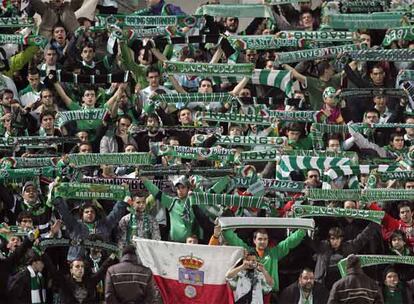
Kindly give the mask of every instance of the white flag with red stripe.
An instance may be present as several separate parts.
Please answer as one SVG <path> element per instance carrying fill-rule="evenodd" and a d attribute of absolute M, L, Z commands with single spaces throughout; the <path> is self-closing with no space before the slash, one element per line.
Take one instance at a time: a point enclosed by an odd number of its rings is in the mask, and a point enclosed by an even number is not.
<path fill-rule="evenodd" d="M 223 246 L 194 245 L 134 238 L 138 254 L 144 266 L 149 267 L 152 271 L 156 282 L 161 292 L 164 304 L 174 304 L 178 303 L 183 304 L 205 303 L 226 304 L 234 303 L 231 289 L 227 286 L 225 278 L 226 272 L 236 264 L 244 256 L 244 249 L 240 247 Z"/>

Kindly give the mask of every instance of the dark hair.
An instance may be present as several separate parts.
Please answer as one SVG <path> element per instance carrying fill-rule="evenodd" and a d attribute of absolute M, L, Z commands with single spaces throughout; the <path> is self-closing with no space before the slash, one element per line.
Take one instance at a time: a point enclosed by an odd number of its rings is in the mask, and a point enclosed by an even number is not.
<path fill-rule="evenodd" d="M 347 269 L 352 268 L 360 268 L 361 266 L 359 257 L 354 254 L 350 254 L 347 258 Z"/>
<path fill-rule="evenodd" d="M 207 81 L 211 83 L 211 86 L 213 86 L 213 83 L 211 79 L 209 78 L 204 78 L 200 80 L 198 88 L 199 87 L 200 88 L 203 81 Z"/>
<path fill-rule="evenodd" d="M 366 110 L 364 114 L 364 119 L 368 113 L 375 113 L 379 116 L 377 117 L 380 117 L 380 114 L 378 110 L 374 108 L 373 108 Z"/>
<path fill-rule="evenodd" d="M 29 218 L 33 220 L 33 215 L 29 212 L 24 210 L 22 211 L 18 214 L 17 221 L 17 223 L 21 223 L 21 221 L 25 218 Z"/>
<path fill-rule="evenodd" d="M 394 231 L 389 238 L 390 244 L 393 238 L 401 237 L 406 244 L 407 244 L 407 240 L 406 236 L 404 232 L 398 229 Z"/>
<path fill-rule="evenodd" d="M 258 233 L 260 233 L 268 235 L 268 233 L 266 229 L 262 228 L 255 230 L 253 234 L 253 239 L 256 239 Z"/>
<path fill-rule="evenodd" d="M 300 123 L 294 122 L 292 122 L 288 124 L 286 128 L 287 131 L 297 131 L 303 133 L 303 129 Z"/>
<path fill-rule="evenodd" d="M 83 45 L 81 50 L 83 51 L 84 48 L 92 48 L 95 53 L 96 50 L 96 46 L 92 43 L 88 42 Z"/>
<path fill-rule="evenodd" d="M 3 90 L 0 95 L 0 99 L 4 99 L 3 98 L 6 93 L 11 94 L 12 94 L 14 98 L 14 93 L 12 90 L 6 88 L 6 89 Z"/>
<path fill-rule="evenodd" d="M 399 210 L 404 207 L 409 207 L 412 212 L 413 209 L 412 204 L 410 204 L 409 202 L 405 201 L 402 201 L 404 202 L 400 202 L 397 206 L 398 211 Z"/>
<path fill-rule="evenodd" d="M 25 256 L 27 265 L 29 265 L 33 263 L 33 262 L 40 261 L 42 260 L 41 256 L 36 253 L 33 249 L 28 249 Z"/>
<path fill-rule="evenodd" d="M 192 110 L 191 109 L 187 107 L 182 107 L 184 108 L 179 109 L 177 113 L 177 116 L 180 117 L 181 112 L 185 110 L 189 110 L 191 114 L 192 112 Z"/>
<path fill-rule="evenodd" d="M 35 67 L 30 67 L 28 70 L 28 75 L 35 75 L 41 73 L 38 71 L 40 70 Z"/>
<path fill-rule="evenodd" d="M 372 73 L 374 69 L 380 69 L 384 72 L 385 72 L 384 68 L 379 64 L 374 64 L 370 70 L 370 73 Z"/>
<path fill-rule="evenodd" d="M 343 237 L 343 230 L 339 227 L 334 227 L 330 228 L 328 232 L 328 236 L 329 238 L 332 237 L 338 238 Z"/>
<path fill-rule="evenodd" d="M 130 121 L 132 124 L 132 119 L 130 115 L 126 114 L 122 114 L 124 115 L 119 116 L 117 120 L 117 122 L 120 122 L 121 119 L 126 119 Z"/>
<path fill-rule="evenodd" d="M 53 33 L 55 29 L 59 27 L 64 28 L 64 29 L 67 34 L 67 30 L 62 22 L 59 21 L 59 22 L 55 24 L 52 28 L 52 33 Z"/>
<path fill-rule="evenodd" d="M 146 71 L 146 75 L 148 78 L 149 73 L 158 73 L 158 75 L 161 75 L 160 70 L 157 68 L 153 66 L 149 66 Z"/>
<path fill-rule="evenodd" d="M 53 111 L 44 111 L 46 112 L 42 112 L 39 117 L 39 120 L 42 121 L 42 119 L 46 116 L 52 116 L 54 120 L 55 118 L 56 113 Z"/>
<path fill-rule="evenodd" d="M 399 132 L 394 132 L 390 135 L 390 140 L 388 141 L 392 142 L 396 137 L 403 137 L 404 135 L 403 133 Z"/>
<path fill-rule="evenodd" d="M 303 273 L 304 272 L 310 272 L 314 273 L 314 270 L 309 267 L 305 267 L 300 271 L 299 275 L 301 276 Z"/>
<path fill-rule="evenodd" d="M 134 245 L 127 245 L 123 247 L 122 251 L 122 255 L 131 254 L 135 255 L 136 253 L 136 249 Z"/>
<path fill-rule="evenodd" d="M 316 68 L 318 72 L 318 76 L 322 76 L 328 68 L 332 67 L 331 66 L 330 62 L 327 60 L 323 60 L 317 64 L 316 67 Z"/>

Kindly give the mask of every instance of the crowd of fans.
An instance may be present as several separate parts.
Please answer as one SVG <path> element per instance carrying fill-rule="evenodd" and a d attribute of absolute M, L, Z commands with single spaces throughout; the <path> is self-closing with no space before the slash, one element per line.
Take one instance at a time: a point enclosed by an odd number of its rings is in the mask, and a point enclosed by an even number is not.
<path fill-rule="evenodd" d="M 247 250 L 244 260 L 227 272 L 226 279 L 233 290 L 235 303 L 321 304 L 328 303 L 413 303 L 414 265 L 376 265 L 362 269 L 358 254 L 412 256 L 414 248 L 413 201 L 365 202 L 346 200 L 317 201 L 300 199 L 303 194 L 284 192 L 265 194 L 268 198 L 291 197 L 280 206 L 261 209 L 232 206 L 190 205 L 189 195 L 201 189 L 213 193 L 225 193 L 241 196 L 251 196 L 248 187 L 229 187 L 232 174 L 216 177 L 190 174 L 193 168 L 224 168 L 220 161 L 190 160 L 176 156 L 158 156 L 155 169 L 188 168 L 188 175 L 142 175 L 137 167 L 104 165 L 75 168 L 84 177 L 112 179 L 135 178 L 145 186 L 121 201 L 98 200 L 86 201 L 72 200 L 53 195 L 59 180 L 43 176 L 27 180 L 12 180 L 2 176 L 0 187 L 0 270 L 0 303 L 163 303 L 149 268 L 142 265 L 133 245 L 133 237 L 193 244 L 241 246 Z M 3 139 L 40 136 L 76 138 L 76 142 L 63 140 L 53 145 L 39 147 L 3 145 L 1 149 L 2 165 L 11 157 L 32 159 L 43 157 L 55 158 L 67 165 L 66 154 L 154 152 L 153 143 L 174 146 L 195 146 L 197 134 L 207 135 L 202 147 L 213 147 L 222 135 L 285 137 L 285 143 L 279 153 L 314 151 L 312 122 L 272 120 L 271 127 L 249 124 L 207 122 L 196 120 L 196 111 L 207 111 L 247 113 L 252 109 L 291 111 L 316 111 L 315 123 L 344 126 L 349 123 L 365 123 L 368 127 L 361 131 L 329 133 L 323 137 L 326 150 L 339 155 L 345 151 L 353 151 L 362 160 L 376 159 L 378 164 L 401 164 L 413 148 L 414 128 L 370 128 L 374 123 L 414 123 L 412 80 L 402 83 L 406 97 L 387 96 L 385 89 L 400 88 L 397 77 L 403 70 L 414 69 L 414 62 L 372 61 L 342 61 L 341 54 L 333 58 L 298 62 L 294 65 L 274 64 L 278 54 L 295 48 L 256 50 L 242 49 L 235 63 L 252 63 L 255 69 L 290 71 L 295 93 L 289 99 L 281 88 L 246 82 L 231 83 L 197 75 L 167 75 L 164 70 L 166 61 L 194 63 L 227 63 L 228 59 L 215 43 L 159 44 L 151 37 L 131 39 L 115 36 L 109 28 L 96 26 L 96 14 L 117 14 L 117 0 L 89 1 L 37 0 L 3 0 L 2 17 L 39 17 L 37 27 L 1 27 L 2 34 L 40 35 L 48 41 L 43 45 L 3 44 L 0 49 L 1 62 L 0 83 L 0 131 Z M 178 36 L 219 35 L 277 35 L 281 30 L 318 31 L 323 21 L 323 0 L 304 0 L 291 4 L 269 5 L 278 22 L 272 23 L 266 18 L 256 18 L 244 29 L 240 28 L 238 16 L 220 18 L 208 16 L 200 27 L 173 29 Z M 305 230 L 269 229 L 221 229 L 217 219 L 221 217 L 291 217 L 293 207 L 301 203 L 316 206 L 386 211 L 380 224 L 353 218 L 315 217 L 315 229 L 312 239 Z M 309 168 L 290 172 L 289 180 L 304 183 L 306 189 L 349 189 L 350 178 L 344 175 L 327 181 L 323 170 Z M 166 94 L 227 92 L 239 98 L 239 103 L 201 102 L 153 103 L 154 96 Z M 102 119 L 71 121 L 58 127 L 57 118 L 64 111 L 96 109 L 107 109 Z M 369 185 L 368 174 L 359 173 L 357 188 L 414 189 L 414 180 L 377 180 L 375 186 Z M 147 0 L 147 15 L 186 15 L 181 8 L 161 0 Z M 358 29 L 356 44 L 365 43 L 368 48 L 380 49 L 386 31 Z M 80 76 L 127 75 L 123 82 L 85 83 L 59 78 L 63 74 Z M 254 174 L 262 178 L 275 179 L 276 161 L 252 163 Z M 122 254 L 117 255 L 104 249 L 76 245 L 83 240 L 116 244 Z M 351 88 L 377 88 L 379 93 L 369 97 L 356 95 L 340 99 L 342 91 Z M 75 244 L 39 250 L 38 244 L 47 239 L 71 239 Z M 271 146 L 242 146 L 235 144 L 229 148 L 236 152 L 270 150 Z M 391 43 L 391 49 L 414 49 L 414 40 L 397 40 Z M 337 263 L 347 256 L 347 277 L 341 279 Z M 74 14 L 82 5 L 88 17 L 78 17 Z M 243 104 L 242 100 L 254 100 L 253 104 Z M 201 5 L 220 4 L 219 0 Z"/>

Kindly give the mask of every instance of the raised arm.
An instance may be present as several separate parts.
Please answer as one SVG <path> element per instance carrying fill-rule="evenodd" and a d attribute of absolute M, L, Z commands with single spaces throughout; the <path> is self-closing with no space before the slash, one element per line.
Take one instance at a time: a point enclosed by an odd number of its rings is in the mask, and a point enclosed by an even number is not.
<path fill-rule="evenodd" d="M 306 84 L 306 76 L 303 75 L 297 71 L 297 70 L 290 66 L 286 64 L 284 64 L 283 63 L 282 68 L 284 68 L 284 69 L 292 72 L 292 74 L 291 74 L 293 78 L 297 79 L 300 83 L 305 84 Z"/>
<path fill-rule="evenodd" d="M 288 254 L 291 249 L 293 249 L 298 246 L 306 235 L 306 231 L 302 229 L 299 229 L 290 235 L 285 239 L 282 241 L 275 247 L 270 250 L 275 250 L 278 254 L 277 253 L 278 260 L 280 260 Z"/>
<path fill-rule="evenodd" d="M 69 108 L 71 103 L 72 103 L 72 99 L 66 94 L 63 88 L 59 82 L 55 82 L 54 85 L 54 87 L 56 91 L 66 106 L 67 107 Z"/>

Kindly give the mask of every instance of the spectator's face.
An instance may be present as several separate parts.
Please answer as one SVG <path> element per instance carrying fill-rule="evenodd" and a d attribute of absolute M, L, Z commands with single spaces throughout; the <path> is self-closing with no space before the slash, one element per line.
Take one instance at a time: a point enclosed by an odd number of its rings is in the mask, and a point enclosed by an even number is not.
<path fill-rule="evenodd" d="M 88 144 L 82 144 L 81 146 L 80 144 L 79 150 L 79 154 L 81 154 L 92 153 L 92 149 L 90 145 Z"/>
<path fill-rule="evenodd" d="M 90 207 L 83 209 L 83 221 L 87 223 L 93 223 L 95 220 L 96 214 L 94 208 Z"/>
<path fill-rule="evenodd" d="M 155 88 L 157 88 L 159 85 L 160 76 L 158 72 L 150 72 L 147 77 L 147 81 L 149 82 L 150 87 Z"/>
<path fill-rule="evenodd" d="M 38 193 L 37 189 L 33 186 L 27 186 L 24 191 L 23 194 L 23 199 L 30 204 L 32 204 L 36 202 L 38 198 Z"/>
<path fill-rule="evenodd" d="M 127 133 L 129 126 L 130 128 L 131 122 L 130 120 L 125 118 L 121 118 L 118 123 L 118 133 L 122 135 L 127 134 Z"/>
<path fill-rule="evenodd" d="M 381 111 L 379 112 L 385 111 L 386 105 L 386 99 L 384 97 L 378 96 L 377 97 L 373 97 L 375 98 L 373 99 L 376 106 L 377 110 Z"/>
<path fill-rule="evenodd" d="M 247 50 L 246 53 L 245 57 L 245 61 L 248 63 L 251 63 L 255 64 L 257 60 L 258 56 L 257 51 L 255 50 Z"/>
<path fill-rule="evenodd" d="M 59 7 L 63 5 L 64 0 L 51 0 L 50 2 L 57 7 Z"/>
<path fill-rule="evenodd" d="M 77 279 L 78 280 L 82 280 L 84 273 L 84 262 L 82 261 L 73 261 L 71 265 L 70 272 L 73 278 Z"/>
<path fill-rule="evenodd" d="M 403 136 L 395 136 L 392 142 L 391 143 L 392 148 L 396 150 L 400 150 L 404 148 L 404 140 Z"/>
<path fill-rule="evenodd" d="M 414 128 L 405 128 L 406 133 L 411 137 L 413 137 L 414 135 Z M 407 120 L 406 118 L 406 123 L 409 124 L 414 124 L 414 118 L 408 118 Z"/>
<path fill-rule="evenodd" d="M 248 269 L 252 270 L 256 268 L 257 266 L 257 259 L 255 255 L 248 255 L 245 259 L 247 262 L 248 260 Z"/>
<path fill-rule="evenodd" d="M 315 187 L 319 185 L 320 183 L 320 179 L 319 174 L 318 172 L 314 170 L 311 170 L 307 172 L 307 178 L 305 182 L 308 186 Z"/>
<path fill-rule="evenodd" d="M 183 125 L 188 125 L 192 123 L 192 115 L 190 110 L 189 109 L 185 109 L 181 111 L 179 115 L 179 122 Z"/>
<path fill-rule="evenodd" d="M 187 237 L 186 242 L 186 244 L 198 244 L 198 239 L 194 237 Z"/>
<path fill-rule="evenodd" d="M 154 132 L 158 130 L 159 124 L 158 120 L 153 117 L 149 117 L 147 120 L 147 124 L 146 124 L 148 129 L 152 132 Z"/>
<path fill-rule="evenodd" d="M 145 50 L 143 49 L 142 48 L 139 52 L 138 60 L 140 64 L 145 65 L 146 65 L 146 66 L 151 64 L 152 60 L 152 53 L 150 52 L 147 57 L 147 59 L 144 58 Z"/>
<path fill-rule="evenodd" d="M 176 188 L 178 198 L 181 199 L 183 199 L 187 197 L 189 190 L 189 189 L 186 185 L 180 184 L 178 184 Z"/>
<path fill-rule="evenodd" d="M 148 7 L 157 5 L 160 1 L 161 0 L 146 0 L 147 5 Z"/>
<path fill-rule="evenodd" d="M 53 96 L 52 92 L 48 90 L 43 90 L 41 94 L 41 102 L 44 106 L 49 107 L 50 107 L 53 105 L 54 99 L 53 101 Z"/>
<path fill-rule="evenodd" d="M 65 43 L 66 39 L 66 32 L 64 28 L 62 27 L 56 27 L 53 31 L 53 37 L 59 44 L 63 45 Z"/>
<path fill-rule="evenodd" d="M 244 88 L 240 91 L 239 96 L 240 97 L 251 97 L 251 93 L 249 89 L 248 88 Z"/>
<path fill-rule="evenodd" d="M 369 49 L 371 46 L 371 39 L 370 35 L 366 34 L 361 34 L 360 37 L 361 42 L 366 44 L 368 47 Z"/>
<path fill-rule="evenodd" d="M 409 224 L 413 221 L 412 215 L 413 217 L 412 212 L 409 206 L 403 206 L 405 207 L 401 207 L 399 211 L 400 219 L 405 223 Z"/>
<path fill-rule="evenodd" d="M 2 104 L 6 105 L 10 105 L 12 103 L 13 99 L 13 95 L 14 94 L 10 93 L 7 92 L 3 94 Z"/>
<path fill-rule="evenodd" d="M 258 232 L 256 235 L 255 239 L 253 241 L 254 245 L 255 243 L 256 249 L 262 250 L 264 250 L 267 248 L 268 244 L 268 236 L 266 233 L 262 233 Z"/>
<path fill-rule="evenodd" d="M 95 54 L 95 52 L 93 48 L 89 47 L 85 47 L 82 49 L 81 58 L 87 63 L 91 63 L 93 61 Z"/>
<path fill-rule="evenodd" d="M 131 153 L 136 152 L 136 150 L 134 146 L 132 145 L 128 145 L 125 149 L 125 153 Z"/>
<path fill-rule="evenodd" d="M 39 74 L 29 74 L 27 80 L 28 78 L 29 85 L 33 88 L 37 89 L 40 83 L 40 78 Z"/>
<path fill-rule="evenodd" d="M 45 63 L 50 66 L 52 66 L 56 65 L 57 59 L 57 54 L 55 50 L 50 50 L 50 49 L 46 51 L 45 58 Z"/>
<path fill-rule="evenodd" d="M 356 203 L 357 202 L 351 201 L 346 201 L 344 204 L 344 208 L 347 209 L 355 209 L 357 208 Z"/>
<path fill-rule="evenodd" d="M 313 24 L 314 20 L 311 14 L 309 13 L 303 13 L 301 17 L 301 22 L 304 28 L 313 28 Z"/>
<path fill-rule="evenodd" d="M 44 264 L 43 261 L 39 260 L 38 260 L 32 263 L 32 265 L 33 269 L 37 272 L 42 272 L 44 268 Z"/>
<path fill-rule="evenodd" d="M 396 289 L 399 282 L 399 278 L 397 273 L 392 271 L 388 273 L 387 274 L 384 282 L 387 287 L 391 289 Z"/>
<path fill-rule="evenodd" d="M 364 123 L 373 124 L 374 124 L 379 122 L 379 117 L 377 113 L 373 112 L 370 112 L 366 113 L 364 120 Z"/>
<path fill-rule="evenodd" d="M 41 127 L 45 130 L 50 130 L 54 128 L 54 117 L 51 115 L 44 115 L 41 122 Z"/>
<path fill-rule="evenodd" d="M 405 184 L 405 189 L 409 190 L 410 189 L 414 189 L 414 181 L 407 181 Z"/>
<path fill-rule="evenodd" d="M 198 90 L 199 93 L 212 93 L 213 91 L 212 85 L 210 81 L 204 80 L 203 80 L 200 85 L 199 89 Z"/>
<path fill-rule="evenodd" d="M 232 136 L 241 136 L 242 134 L 242 129 L 240 127 L 236 126 L 237 127 L 231 127 L 229 131 L 229 135 Z"/>
<path fill-rule="evenodd" d="M 299 279 L 299 284 L 302 289 L 307 292 L 313 291 L 312 290 L 314 285 L 315 279 L 314 274 L 313 272 L 303 271 L 300 276 Z"/>
<path fill-rule="evenodd" d="M 331 236 L 329 239 L 330 244 L 331 248 L 335 250 L 339 249 L 340 246 L 342 242 L 342 239 L 344 238 L 340 237 Z"/>
<path fill-rule="evenodd" d="M 289 130 L 287 133 L 288 139 L 289 141 L 296 142 L 299 140 L 301 133 L 300 131 L 295 131 Z"/>
<path fill-rule="evenodd" d="M 96 100 L 96 95 L 95 91 L 91 90 L 86 90 L 82 98 L 83 103 L 87 106 L 85 107 L 91 108 L 95 106 Z"/>
<path fill-rule="evenodd" d="M 83 142 L 88 142 L 88 133 L 83 131 L 82 132 L 78 132 L 77 135 L 78 138 Z"/>
<path fill-rule="evenodd" d="M 226 30 L 227 30 L 231 33 L 236 33 L 238 26 L 238 20 L 236 18 L 228 17 L 230 18 L 226 18 L 225 25 Z"/>
<path fill-rule="evenodd" d="M 134 200 L 133 205 L 134 209 L 139 213 L 144 213 L 146 206 L 146 198 L 144 197 L 136 197 Z"/>
<path fill-rule="evenodd" d="M 13 252 L 14 250 L 15 252 L 16 248 L 20 246 L 22 242 L 20 238 L 21 237 L 16 236 L 12 236 L 9 240 L 9 241 L 6 246 L 8 250 Z"/>
<path fill-rule="evenodd" d="M 267 61 L 266 62 L 265 69 L 272 70 L 273 68 L 273 61 L 269 60 Z"/>
<path fill-rule="evenodd" d="M 340 152 L 340 143 L 338 139 L 330 139 L 328 143 L 328 151 L 335 152 Z"/>
<path fill-rule="evenodd" d="M 402 237 L 401 236 L 397 236 L 392 238 L 391 243 L 392 248 L 397 250 L 400 251 L 404 248 L 405 244 L 405 243 Z"/>
<path fill-rule="evenodd" d="M 23 228 L 24 229 L 32 229 L 33 227 L 33 220 L 30 218 L 22 218 L 19 224 L 19 226 Z"/>
<path fill-rule="evenodd" d="M 179 146 L 180 144 L 178 140 L 177 140 L 171 139 L 173 140 L 169 140 L 169 145 L 174 146 Z"/>
<path fill-rule="evenodd" d="M 382 68 L 374 68 L 371 73 L 370 76 L 372 80 L 372 82 L 376 85 L 384 85 L 385 73 Z"/>

